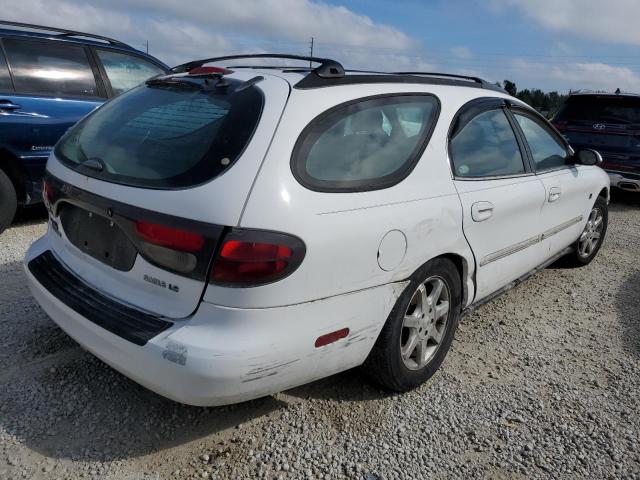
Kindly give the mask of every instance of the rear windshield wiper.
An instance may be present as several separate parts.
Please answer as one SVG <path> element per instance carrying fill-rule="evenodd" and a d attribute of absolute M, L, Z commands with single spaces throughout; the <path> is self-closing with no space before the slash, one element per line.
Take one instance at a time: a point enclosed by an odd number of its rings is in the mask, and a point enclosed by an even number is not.
<path fill-rule="evenodd" d="M 93 157 L 89 159 L 80 164 L 80 166 L 99 172 L 102 172 L 104 169 L 104 161 L 99 158 L 95 157 Z"/>

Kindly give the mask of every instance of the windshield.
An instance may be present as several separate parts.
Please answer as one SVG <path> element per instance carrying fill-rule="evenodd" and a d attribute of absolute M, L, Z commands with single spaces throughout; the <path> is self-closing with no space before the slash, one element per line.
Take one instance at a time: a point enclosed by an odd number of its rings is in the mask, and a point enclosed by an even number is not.
<path fill-rule="evenodd" d="M 256 87 L 225 78 L 220 87 L 214 85 L 220 79 L 187 79 L 153 80 L 122 95 L 107 103 L 67 132 L 56 146 L 56 154 L 62 162 L 86 175 L 117 183 L 156 188 L 183 188 L 203 183 L 219 175 L 234 164 L 249 142 L 259 121 L 263 105 L 263 96 Z"/>
<path fill-rule="evenodd" d="M 620 96 L 609 96 L 584 95 L 569 97 L 567 101 L 557 114 L 556 119 L 561 121 L 594 122 L 622 124 L 636 124 L 640 123 L 640 98 Z"/>

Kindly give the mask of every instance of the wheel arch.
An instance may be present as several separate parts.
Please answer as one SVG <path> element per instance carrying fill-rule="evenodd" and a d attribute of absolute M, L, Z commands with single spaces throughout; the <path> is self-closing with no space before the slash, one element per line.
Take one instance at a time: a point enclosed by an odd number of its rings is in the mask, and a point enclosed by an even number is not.
<path fill-rule="evenodd" d="M 610 188 L 608 187 L 604 187 L 600 192 L 598 195 L 600 197 L 606 198 L 605 199 L 607 203 L 608 204 L 610 200 Z"/>
<path fill-rule="evenodd" d="M 0 147 L 0 168 L 9 178 L 13 184 L 17 194 L 18 202 L 21 203 L 25 201 L 26 196 L 25 183 L 27 177 L 18 159 L 14 154 L 4 148 Z"/>
<path fill-rule="evenodd" d="M 434 257 L 434 259 L 443 258 L 450 260 L 455 265 L 460 277 L 462 297 L 461 300 L 461 308 L 464 309 L 468 303 L 473 292 L 470 292 L 469 283 L 470 276 L 469 261 L 463 256 L 456 253 L 447 253 Z"/>

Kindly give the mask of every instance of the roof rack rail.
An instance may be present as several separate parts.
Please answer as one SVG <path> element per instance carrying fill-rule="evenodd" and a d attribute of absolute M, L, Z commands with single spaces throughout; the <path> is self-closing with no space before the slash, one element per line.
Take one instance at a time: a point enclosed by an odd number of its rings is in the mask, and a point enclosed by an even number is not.
<path fill-rule="evenodd" d="M 55 27 L 51 27 L 33 24 L 0 20 L 0 25 L 4 25 L 22 28 L 26 28 L 36 30 L 44 30 L 59 33 L 58 37 L 73 37 L 80 36 L 105 41 L 112 45 L 124 47 L 131 49 L 134 48 L 123 42 L 104 36 L 76 31 Z"/>
<path fill-rule="evenodd" d="M 487 86 L 496 87 L 496 85 L 489 82 L 479 77 L 457 74 L 434 72 L 419 72 L 421 71 L 406 72 L 393 72 L 393 74 L 400 75 L 416 75 L 437 77 L 457 79 L 464 80 L 477 83 L 484 87 Z"/>
<path fill-rule="evenodd" d="M 230 60 L 257 58 L 275 58 L 307 61 L 321 64 L 310 71 L 314 73 L 319 77 L 324 78 L 341 78 L 345 76 L 345 71 L 342 65 L 337 61 L 325 58 L 284 54 L 243 54 L 241 55 L 234 55 L 215 57 L 188 62 L 177 66 L 170 69 L 174 73 L 182 73 L 201 66 L 208 63 Z M 289 67 L 280 67 L 284 69 Z"/>

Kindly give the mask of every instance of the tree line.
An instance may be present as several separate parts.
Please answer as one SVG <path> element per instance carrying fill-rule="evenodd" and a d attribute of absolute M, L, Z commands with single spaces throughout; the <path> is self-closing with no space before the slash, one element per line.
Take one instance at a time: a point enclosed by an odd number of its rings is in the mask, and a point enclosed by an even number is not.
<path fill-rule="evenodd" d="M 526 89 L 518 91 L 516 84 L 509 80 L 504 80 L 502 83 L 498 82 L 496 84 L 507 91 L 511 95 L 519 99 L 528 104 L 537 110 L 546 114 L 555 112 L 566 99 L 567 95 L 560 94 L 556 91 L 552 91 L 546 93 L 539 89 Z"/>

